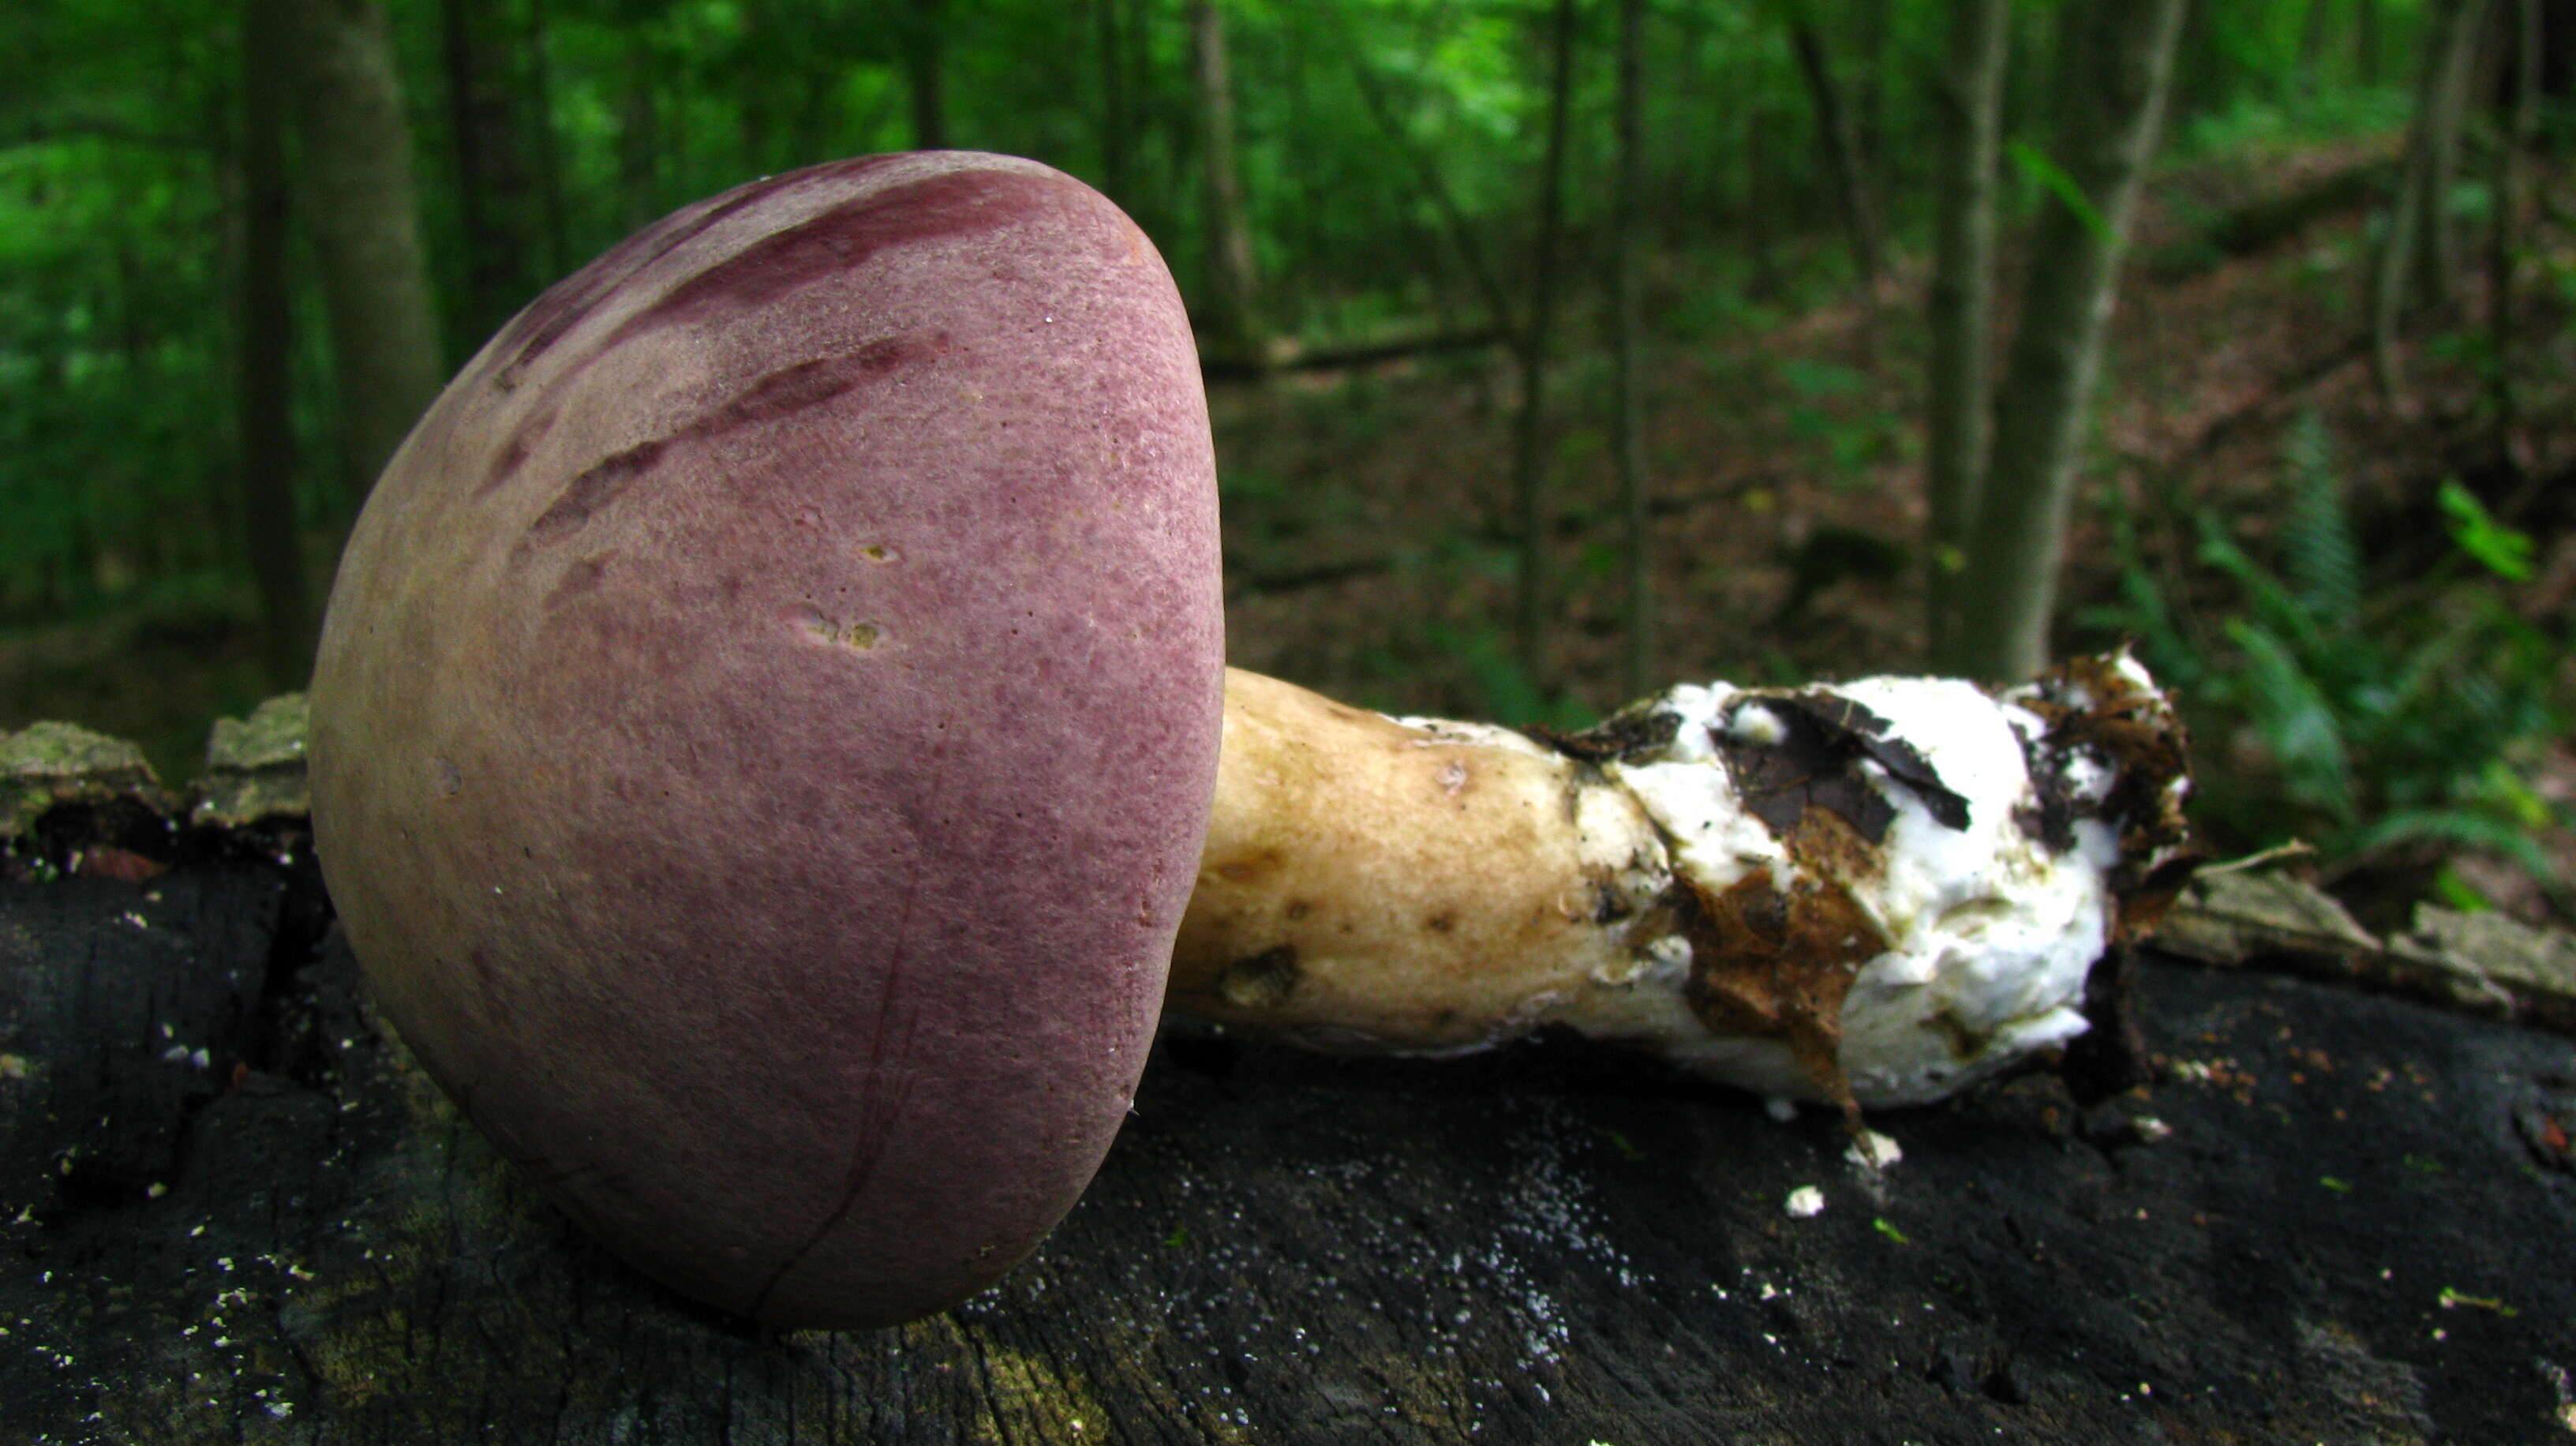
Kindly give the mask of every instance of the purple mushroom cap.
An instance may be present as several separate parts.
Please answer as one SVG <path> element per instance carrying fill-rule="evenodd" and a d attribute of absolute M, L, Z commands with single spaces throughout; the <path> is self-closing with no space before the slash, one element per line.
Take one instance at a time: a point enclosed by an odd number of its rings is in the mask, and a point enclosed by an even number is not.
<path fill-rule="evenodd" d="M 329 886 L 383 1011 L 464 1113 L 568 1211 L 627 1260 L 691 1296 L 779 1327 L 886 1325 L 943 1308 L 990 1283 L 1031 1251 L 1091 1178 L 1133 1097 L 1208 818 L 1220 728 L 1222 626 L 1213 459 L 1194 346 L 1172 279 L 1149 240 L 1103 196 L 1036 162 L 955 152 L 867 157 L 755 182 L 666 217 L 539 297 L 463 369 L 377 484 L 340 566 L 312 689 L 314 822 Z"/>

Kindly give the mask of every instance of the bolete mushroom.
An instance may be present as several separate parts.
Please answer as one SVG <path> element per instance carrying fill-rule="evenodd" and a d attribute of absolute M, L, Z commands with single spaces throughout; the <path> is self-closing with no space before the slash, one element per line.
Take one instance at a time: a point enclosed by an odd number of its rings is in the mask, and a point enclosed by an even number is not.
<path fill-rule="evenodd" d="M 472 1120 L 610 1248 L 689 1295 L 777 1325 L 881 1325 L 935 1310 L 984 1286 L 1028 1252 L 1084 1188 L 1128 1107 L 1159 1010 L 1170 943 L 1195 873 L 1220 737 L 1221 604 L 1211 443 L 1187 317 L 1156 249 L 1098 193 L 1042 165 L 992 155 L 938 153 L 863 158 L 750 183 L 655 223 L 539 297 L 464 367 L 390 463 L 346 548 L 312 684 L 314 825 L 328 883 L 385 1016 Z"/>
<path fill-rule="evenodd" d="M 863 158 L 749 184 L 651 226 L 539 298 L 463 369 L 393 461 L 350 539 L 312 686 L 314 823 L 326 876 L 383 1011 L 466 1114 L 609 1247 L 689 1295 L 780 1327 L 886 1325 L 960 1300 L 1024 1257 L 1088 1182 L 1134 1092 L 1171 962 L 1172 1006 L 1334 1047 L 1453 1052 L 1555 1023 L 1644 1044 L 1724 1080 L 1844 1104 L 1930 1099 L 2068 1035 L 2093 956 L 2154 909 L 2180 845 L 2181 737 L 2160 694 L 2124 659 L 2083 662 L 2001 700 L 1959 683 L 1888 679 L 1806 690 L 1677 689 L 1573 738 L 1369 714 L 1257 675 L 1223 672 L 1213 457 L 1186 314 L 1154 248 L 1114 206 L 1074 180 L 1025 160 L 955 152 Z"/>

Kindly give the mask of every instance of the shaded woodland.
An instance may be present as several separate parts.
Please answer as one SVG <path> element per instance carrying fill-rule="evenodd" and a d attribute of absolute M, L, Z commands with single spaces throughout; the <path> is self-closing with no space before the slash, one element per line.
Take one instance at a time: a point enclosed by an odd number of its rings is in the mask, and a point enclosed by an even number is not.
<path fill-rule="evenodd" d="M 2053 654 L 2128 640 L 2182 691 L 2196 729 L 2210 847 L 2232 853 L 2301 840 L 2367 916 L 2419 900 L 2562 914 L 2576 771 L 2563 747 L 2576 425 L 2565 320 L 2576 293 L 2566 148 L 2576 136 L 2576 7 L 2557 0 L 1941 0 L 1523 0 L 1519 3 L 817 0 L 30 0 L 0 17 L 19 75 L 0 105 L 0 728 L 61 716 L 143 739 L 165 774 L 191 773 L 209 719 L 301 682 L 336 549 L 378 469 L 444 378 L 535 293 L 651 218 L 759 175 L 866 151 L 949 145 L 1030 155 L 1086 179 L 1126 207 L 1169 257 L 1196 319 L 1219 435 L 1234 659 L 1380 707 L 1576 727 L 1675 677 L 1789 678 L 1925 669 L 2011 679 Z"/>

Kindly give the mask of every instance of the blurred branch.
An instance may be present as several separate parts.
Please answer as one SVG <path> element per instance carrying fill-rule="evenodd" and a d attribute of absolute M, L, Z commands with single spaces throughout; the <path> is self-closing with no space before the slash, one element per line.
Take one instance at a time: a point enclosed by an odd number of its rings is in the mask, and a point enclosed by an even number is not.
<path fill-rule="evenodd" d="M 1459 332 L 1438 332 L 1324 349 L 1284 353 L 1279 359 L 1260 362 L 1211 355 L 1202 359 L 1203 379 L 1213 382 L 1248 380 L 1284 372 L 1317 372 L 1356 368 L 1428 354 L 1475 350 L 1506 342 L 1510 334 L 1499 328 L 1490 327 Z"/>
<path fill-rule="evenodd" d="M 1393 110 L 1381 77 L 1366 59 L 1354 54 L 1351 65 L 1356 86 L 1370 115 L 1405 162 L 1419 193 L 1438 213 L 1475 289 L 1500 327 L 1509 332 L 1519 328 L 1496 271 L 1437 166 L 1416 141 Z"/>
<path fill-rule="evenodd" d="M 34 123 L 0 135 L 0 150 L 15 150 L 76 140 L 99 140 L 154 149 L 188 152 L 213 152 L 214 146 L 208 138 L 176 134 L 162 134 L 140 130 L 121 122 L 100 119 L 78 118 Z"/>

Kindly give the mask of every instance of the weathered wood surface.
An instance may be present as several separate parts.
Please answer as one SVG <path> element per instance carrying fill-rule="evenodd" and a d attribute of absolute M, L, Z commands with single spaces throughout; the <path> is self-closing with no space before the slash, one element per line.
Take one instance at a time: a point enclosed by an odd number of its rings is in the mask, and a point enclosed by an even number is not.
<path fill-rule="evenodd" d="M 2028 1076 L 1939 1108 L 1880 1117 L 1906 1156 L 1883 1177 L 1849 1164 L 1834 1120 L 1771 1121 L 1758 1103 L 1580 1048 L 1531 1046 L 1468 1061 L 1342 1061 L 1195 1033 L 1167 1035 L 1099 1182 L 1039 1255 L 987 1296 L 897 1332 L 764 1338 L 676 1299 L 583 1244 L 448 1108 L 372 1023 L 309 866 L 197 838 L 180 867 L 141 882 L 79 877 L 0 884 L 0 1440 L 47 1442 L 1260 1442 L 2535 1441 L 2576 1438 L 2576 1188 L 2548 1132 L 2576 1119 L 2576 1046 L 2556 1037 L 2291 978 L 2156 965 L 2142 972 L 2139 1015 L 2165 1082 L 2082 1110 L 2054 1076 Z M 1822 1215 L 1792 1220 L 1782 1201 L 1799 1185 L 1823 1190 Z M 2141 1143 L 2138 1113 L 2174 1131 Z"/>

